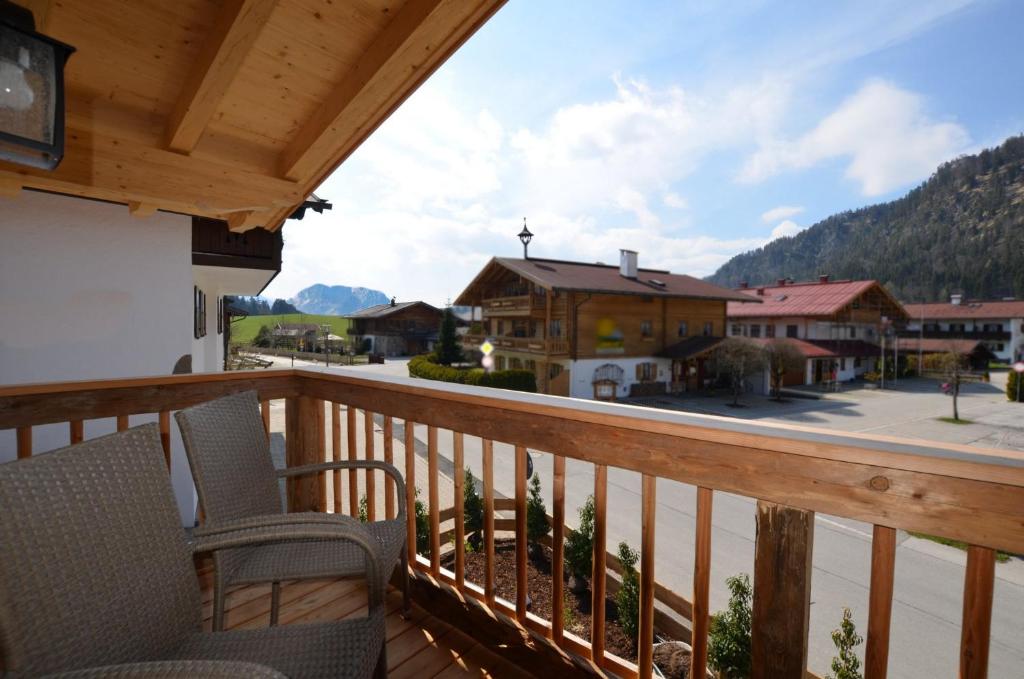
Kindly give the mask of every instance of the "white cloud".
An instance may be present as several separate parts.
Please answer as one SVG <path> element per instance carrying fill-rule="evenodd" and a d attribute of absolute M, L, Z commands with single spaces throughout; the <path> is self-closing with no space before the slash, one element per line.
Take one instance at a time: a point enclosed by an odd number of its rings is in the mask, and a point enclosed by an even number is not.
<path fill-rule="evenodd" d="M 803 227 L 792 221 L 787 219 L 776 225 L 771 232 L 770 236 L 770 240 L 775 240 L 784 237 L 790 237 L 794 236 L 802 231 Z"/>
<path fill-rule="evenodd" d="M 794 216 L 803 212 L 805 208 L 801 206 L 779 206 L 762 213 L 761 220 L 766 223 L 776 222 L 781 219 L 785 219 Z"/>
<path fill-rule="evenodd" d="M 680 210 L 688 208 L 688 201 L 677 193 L 675 192 L 666 192 L 662 198 L 663 202 L 667 207 Z"/>
<path fill-rule="evenodd" d="M 763 142 L 760 149 L 747 160 L 739 176 L 740 182 L 755 183 L 787 170 L 809 168 L 829 159 L 849 158 L 844 176 L 858 183 L 865 196 L 876 196 L 924 179 L 942 162 L 965 150 L 970 141 L 967 131 L 958 123 L 934 121 L 926 114 L 923 97 L 883 80 L 871 80 L 844 102 L 813 129 L 794 141 L 770 139 Z"/>

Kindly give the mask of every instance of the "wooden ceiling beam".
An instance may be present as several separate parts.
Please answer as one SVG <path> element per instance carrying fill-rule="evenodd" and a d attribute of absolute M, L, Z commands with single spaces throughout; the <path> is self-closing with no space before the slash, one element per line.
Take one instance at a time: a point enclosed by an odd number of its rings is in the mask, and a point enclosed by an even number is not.
<path fill-rule="evenodd" d="M 167 123 L 166 144 L 169 149 L 183 153 L 190 153 L 195 147 L 267 21 L 278 0 L 228 0 L 222 8 L 216 22 L 204 40 L 204 45 L 186 80 Z"/>
<path fill-rule="evenodd" d="M 204 159 L 198 159 L 104 134 L 89 132 L 69 126 L 66 133 L 66 153 L 61 165 L 53 172 L 0 162 L 0 185 L 25 187 L 122 203 L 136 203 L 155 206 L 159 209 L 219 218 L 242 210 L 271 216 L 276 210 L 300 203 L 305 197 L 298 184 Z"/>
<path fill-rule="evenodd" d="M 323 142 L 330 133 L 337 131 L 338 123 L 375 77 L 382 73 L 388 63 L 403 46 L 419 34 L 425 21 L 443 0 L 409 0 L 378 35 L 313 116 L 302 128 L 282 153 L 280 170 L 284 177 L 295 178 L 312 175 L 318 168 L 317 156 L 325 150 Z"/>

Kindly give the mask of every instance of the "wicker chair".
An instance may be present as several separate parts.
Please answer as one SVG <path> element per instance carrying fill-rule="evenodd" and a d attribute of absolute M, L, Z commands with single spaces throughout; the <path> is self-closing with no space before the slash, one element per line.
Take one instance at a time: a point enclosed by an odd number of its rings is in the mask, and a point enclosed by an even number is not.
<path fill-rule="evenodd" d="M 197 533 L 187 541 L 168 478 L 156 424 L 149 424 L 28 459 L 0 465 L 0 651 L 8 677 L 33 677 L 52 674 L 63 677 L 367 677 L 386 673 L 384 596 L 378 542 L 360 525 L 248 528 Z M 210 633 L 201 630 L 201 600 L 193 553 L 294 540 L 343 543 L 363 551 L 369 602 L 367 616 L 338 622 Z"/>
<path fill-rule="evenodd" d="M 406 540 L 406 515 L 404 481 L 396 468 L 381 461 L 326 462 L 279 470 L 274 468 L 255 392 L 249 391 L 223 397 L 178 412 L 175 416 L 181 432 L 207 529 L 293 524 L 303 526 L 318 524 L 335 525 L 363 525 L 380 543 L 385 580 L 398 563 L 403 581 L 404 613 L 409 611 L 409 593 Z M 363 560 L 359 551 L 344 543 L 293 543 L 214 551 L 215 572 L 213 630 L 223 629 L 225 595 L 229 586 L 272 582 L 271 625 L 277 624 L 280 595 L 280 581 L 359 576 L 364 575 Z M 396 519 L 361 524 L 353 517 L 313 512 L 285 514 L 277 482 L 281 479 L 333 470 L 354 468 L 379 469 L 393 477 L 397 486 L 398 514 Z"/>

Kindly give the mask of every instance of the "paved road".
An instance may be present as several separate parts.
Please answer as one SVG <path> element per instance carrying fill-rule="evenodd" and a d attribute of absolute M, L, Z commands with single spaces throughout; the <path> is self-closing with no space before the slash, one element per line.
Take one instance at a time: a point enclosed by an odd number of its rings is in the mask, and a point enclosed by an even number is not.
<path fill-rule="evenodd" d="M 817 401 L 797 399 L 781 404 L 750 397 L 747 409 L 726 408 L 724 399 L 703 397 L 679 401 L 667 399 L 657 406 L 770 421 L 795 422 L 844 431 L 859 431 L 1024 450 L 1024 408 L 1004 401 L 997 374 L 992 385 L 971 385 L 961 399 L 961 414 L 975 423 L 957 426 L 935 420 L 950 413 L 950 399 L 937 391 L 934 381 L 908 380 L 895 391 L 856 390 Z M 899 533 L 890 659 L 890 676 L 926 679 L 956 676 L 965 557 L 961 551 Z M 834 651 L 828 632 L 838 625 L 844 605 L 851 608 L 860 633 L 866 632 L 871 525 L 835 517 L 817 516 L 812 587 L 810 669 L 824 676 Z M 686 596 L 692 591 L 695 488 L 662 479 L 658 484 L 656 578 Z M 739 572 L 753 573 L 754 500 L 716 492 L 714 506 L 712 548 L 712 610 L 723 609 L 727 600 L 724 578 Z M 992 631 L 990 678 L 1021 677 L 1024 664 L 1024 561 L 1017 559 L 998 565 Z M 621 539 L 640 546 L 640 478 L 635 473 L 609 469 L 608 545 L 611 550 Z M 569 460 L 567 468 L 567 512 L 581 505 L 593 487 L 592 465 Z M 495 445 L 495 475 L 497 490 L 506 495 L 514 494 L 512 446 Z M 541 451 L 531 451 L 550 508 L 551 456 Z M 481 474 L 479 440 L 469 437 L 466 446 L 466 461 L 478 478 Z M 355 368 L 395 375 L 405 375 L 403 364 Z M 440 436 L 440 455 L 451 460 L 451 438 Z M 426 441 L 425 428 L 417 428 L 417 439 Z"/>

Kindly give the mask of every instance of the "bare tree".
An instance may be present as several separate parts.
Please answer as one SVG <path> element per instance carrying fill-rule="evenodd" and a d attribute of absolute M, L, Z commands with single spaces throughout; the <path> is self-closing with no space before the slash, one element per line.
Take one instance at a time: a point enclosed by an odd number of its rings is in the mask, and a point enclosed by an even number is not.
<path fill-rule="evenodd" d="M 793 343 L 789 342 L 782 338 L 778 338 L 768 342 L 764 349 L 765 359 L 769 372 L 771 394 L 777 400 L 781 400 L 781 391 L 785 374 L 797 370 L 803 370 L 806 365 L 806 358 Z"/>
<path fill-rule="evenodd" d="M 940 360 L 940 366 L 949 387 L 949 392 L 952 397 L 953 413 L 953 420 L 959 421 L 958 404 L 958 398 L 960 389 L 964 379 L 965 372 L 964 359 L 954 347 L 950 346 Z"/>
<path fill-rule="evenodd" d="M 725 339 L 715 350 L 715 357 L 719 370 L 729 377 L 733 398 L 733 406 L 739 405 L 739 398 L 742 393 L 744 380 L 748 376 L 764 368 L 765 362 L 764 352 L 757 344 L 746 339 L 735 337 Z"/>

